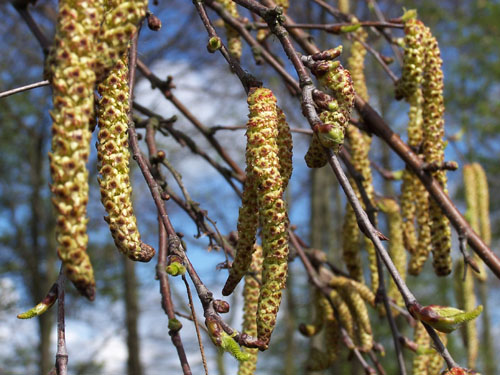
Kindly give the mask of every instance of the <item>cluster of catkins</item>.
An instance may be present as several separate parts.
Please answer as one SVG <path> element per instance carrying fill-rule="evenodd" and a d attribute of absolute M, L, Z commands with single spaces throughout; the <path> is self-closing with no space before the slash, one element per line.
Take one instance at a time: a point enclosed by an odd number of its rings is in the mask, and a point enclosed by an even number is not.
<path fill-rule="evenodd" d="M 405 98 L 410 104 L 408 132 L 408 143 L 416 152 L 421 153 L 425 162 L 439 166 L 444 162 L 444 116 L 442 62 L 438 45 L 436 40 L 422 22 L 414 18 L 415 12 L 409 12 L 405 15 L 404 62 L 402 76 L 396 87 L 396 99 Z M 404 237 L 405 245 L 411 256 L 407 271 L 413 275 L 419 275 L 431 249 L 433 254 L 433 266 L 438 277 L 448 275 L 451 271 L 451 231 L 449 221 L 435 201 L 429 197 L 422 184 L 412 172 L 406 170 L 403 175 L 402 194 L 401 198 L 404 223 Z M 446 176 L 444 170 L 438 169 L 432 173 L 446 193 Z M 415 218 L 418 225 L 418 235 L 415 227 Z"/>
<path fill-rule="evenodd" d="M 102 97 L 98 107 L 100 130 L 98 147 L 100 166 L 102 199 L 108 213 L 108 221 L 117 246 L 133 259 L 146 260 L 153 255 L 154 250 L 140 241 L 130 203 L 130 188 L 128 174 L 127 116 L 128 106 L 127 61 L 123 57 L 140 20 L 146 15 L 147 2 L 61 0 L 57 23 L 55 42 L 48 59 L 48 75 L 53 87 L 53 100 L 54 108 L 51 112 L 53 123 L 52 151 L 49 155 L 52 180 L 53 203 L 57 213 L 56 237 L 58 245 L 57 250 L 69 278 L 83 295 L 90 299 L 95 297 L 95 284 L 93 270 L 86 250 L 88 239 L 86 229 L 86 207 L 88 200 L 88 172 L 85 166 L 89 156 L 91 130 L 96 121 L 94 110 L 94 89 L 99 82 L 103 81 L 98 89 Z"/>
<path fill-rule="evenodd" d="M 222 291 L 222 295 L 229 295 L 250 269 L 258 225 L 262 226 L 262 244 L 263 252 L 262 281 L 259 293 L 257 313 L 257 336 L 264 344 L 268 344 L 275 325 L 283 288 L 285 287 L 288 264 L 288 228 L 289 224 L 286 206 L 283 195 L 292 172 L 292 138 L 284 113 L 276 105 L 276 99 L 271 91 L 265 88 L 252 88 L 248 94 L 249 118 L 247 125 L 246 171 L 247 175 L 237 225 L 238 233 L 237 252 L 228 278 Z"/>
<path fill-rule="evenodd" d="M 242 53 L 242 45 L 241 38 L 239 32 L 235 30 L 232 26 L 225 22 L 224 21 L 224 26 L 226 33 L 227 38 L 228 50 L 231 55 L 238 60 L 240 60 Z M 221 4 L 225 10 L 231 16 L 237 19 L 239 15 L 235 1 L 229 0 L 217 0 L 217 2 Z"/>
<path fill-rule="evenodd" d="M 328 155 L 324 148 L 331 149 L 335 152 L 338 152 L 344 141 L 345 132 L 349 122 L 354 101 L 354 89 L 349 71 L 342 66 L 339 61 L 333 61 L 333 59 L 339 56 L 342 50 L 342 45 L 337 48 L 320 53 L 313 57 L 313 61 L 308 62 L 308 66 L 318 79 L 322 86 L 331 90 L 334 96 L 333 98 L 326 95 L 318 101 L 319 113 L 319 117 L 323 124 L 315 127 L 313 136 L 308 150 L 305 156 L 305 160 L 308 167 L 313 168 L 319 168 L 325 166 L 328 160 Z"/>
<path fill-rule="evenodd" d="M 303 335 L 309 337 L 314 336 L 323 330 L 323 344 L 320 348 L 312 347 L 310 351 L 306 366 L 311 371 L 319 371 L 324 370 L 331 366 L 338 357 L 341 345 L 341 326 L 345 329 L 349 337 L 353 340 L 352 344 L 361 351 L 370 351 L 373 347 L 373 335 L 366 303 L 375 308 L 375 294 L 364 284 L 343 276 L 335 276 L 321 265 L 319 272 L 322 278 L 328 280 L 329 294 L 328 298 L 317 289 L 313 296 L 315 310 L 314 321 L 310 324 L 303 324 L 298 328 Z"/>

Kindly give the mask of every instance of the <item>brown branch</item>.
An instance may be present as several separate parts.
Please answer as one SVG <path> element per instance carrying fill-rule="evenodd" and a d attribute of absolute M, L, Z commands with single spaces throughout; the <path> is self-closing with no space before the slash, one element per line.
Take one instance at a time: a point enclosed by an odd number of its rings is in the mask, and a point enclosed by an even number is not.
<path fill-rule="evenodd" d="M 68 351 L 67 353 L 65 334 L 65 294 L 64 287 L 66 278 L 64 273 L 64 269 L 62 265 L 57 282 L 57 298 L 58 302 L 57 309 L 57 348 L 55 366 L 57 375 L 67 375 Z"/>
<path fill-rule="evenodd" d="M 163 224 L 159 218 L 159 241 L 158 260 L 156 268 L 156 275 L 160 283 L 161 303 L 164 310 L 169 320 L 175 319 L 175 310 L 173 305 L 168 277 L 166 272 L 167 260 L 167 235 Z M 182 342 L 180 334 L 180 330 L 169 330 L 169 334 L 171 337 L 172 342 L 176 349 L 184 375 L 190 375 L 192 374 Z"/>
<path fill-rule="evenodd" d="M 338 34 L 342 33 L 342 27 L 348 27 L 353 26 L 353 23 L 343 22 L 341 23 L 326 24 L 308 23 L 296 23 L 292 25 L 284 24 L 284 27 L 287 29 L 297 28 L 304 29 L 321 30 L 325 31 L 329 33 Z M 404 29 L 404 25 L 401 23 L 397 23 L 374 21 L 361 21 L 357 23 L 362 27 L 390 28 Z M 260 22 L 254 22 L 256 23 L 249 24 L 248 27 L 258 29 L 268 29 L 268 24 Z"/>
<path fill-rule="evenodd" d="M 137 66 L 139 70 L 144 76 L 147 79 L 151 82 L 152 86 L 159 89 L 165 98 L 171 102 L 205 137 L 216 150 L 223 159 L 224 159 L 237 175 L 243 176 L 244 172 L 238 165 L 229 155 L 226 151 L 213 136 L 213 134 L 210 129 L 201 123 L 179 100 L 172 92 L 173 85 L 171 80 L 163 81 L 153 73 L 151 71 L 142 61 L 138 60 Z"/>
<path fill-rule="evenodd" d="M 51 45 L 51 43 L 41 30 L 32 17 L 28 9 L 28 1 L 13 1 L 12 4 L 21 17 L 25 22 L 34 36 L 37 40 L 42 48 L 44 55 L 47 56 Z"/>
<path fill-rule="evenodd" d="M 357 109 L 366 124 L 373 133 L 385 141 L 399 156 L 418 177 L 422 182 L 432 197 L 439 205 L 458 233 L 463 233 L 471 247 L 499 279 L 500 277 L 500 260 L 474 231 L 455 205 L 441 187 L 438 181 L 423 170 L 424 163 L 400 137 L 392 131 L 379 114 L 367 103 L 357 96 L 355 103 Z"/>
<path fill-rule="evenodd" d="M 50 85 L 50 82 L 47 80 L 43 80 L 45 81 L 42 81 L 30 84 L 16 88 L 5 91 L 0 93 L 0 98 L 8 97 L 8 96 L 40 87 Z"/>

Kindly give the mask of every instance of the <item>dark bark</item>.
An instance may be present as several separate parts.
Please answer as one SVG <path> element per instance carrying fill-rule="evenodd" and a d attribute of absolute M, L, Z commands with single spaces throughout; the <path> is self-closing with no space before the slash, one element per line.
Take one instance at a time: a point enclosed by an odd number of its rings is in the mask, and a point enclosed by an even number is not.
<path fill-rule="evenodd" d="M 128 351 L 127 370 L 127 375 L 143 375 L 143 370 L 140 358 L 140 342 L 138 330 L 138 321 L 140 313 L 139 311 L 137 295 L 137 282 L 135 272 L 135 263 L 127 258 L 123 257 L 124 271 L 123 279 L 124 283 L 125 313 L 125 321 L 127 336 L 127 347 Z"/>

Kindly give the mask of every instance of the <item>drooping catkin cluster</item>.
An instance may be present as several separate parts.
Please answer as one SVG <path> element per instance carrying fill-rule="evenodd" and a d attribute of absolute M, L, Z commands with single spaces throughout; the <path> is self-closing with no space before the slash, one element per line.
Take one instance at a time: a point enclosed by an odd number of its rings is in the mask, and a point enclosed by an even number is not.
<path fill-rule="evenodd" d="M 474 281 L 473 272 L 469 266 L 464 276 L 464 262 L 462 258 L 456 262 L 454 274 L 455 282 L 455 291 L 458 307 L 464 310 L 469 311 L 475 309 L 476 301 L 474 286 Z M 466 323 L 461 329 L 462 337 L 464 345 L 467 349 L 467 366 L 470 368 L 475 368 L 478 354 L 479 344 L 476 319 Z"/>
<path fill-rule="evenodd" d="M 102 202 L 108 215 L 105 219 L 108 224 L 117 248 L 132 260 L 147 262 L 154 256 L 154 249 L 141 241 L 135 216 L 133 212 L 131 195 L 132 191 L 129 176 L 129 162 L 130 154 L 128 148 L 128 113 L 130 109 L 129 100 L 128 69 L 128 57 L 126 53 L 115 65 L 107 77 L 98 87 L 98 91 L 101 96 L 98 109 L 98 119 L 99 129 L 97 147 L 99 164 L 98 168 L 100 176 L 99 181 Z"/>
<path fill-rule="evenodd" d="M 286 284 L 288 249 L 288 218 L 286 210 L 286 204 L 283 198 L 283 186 L 287 186 L 291 173 L 291 140 L 289 128 L 283 114 L 277 112 L 276 99 L 269 89 L 261 88 L 252 88 L 248 94 L 249 114 L 249 120 L 247 124 L 247 148 L 246 152 L 248 181 L 245 185 L 245 191 L 249 189 L 255 191 L 248 193 L 244 192 L 244 197 L 248 197 L 243 203 L 240 213 L 239 223 L 243 223 L 247 219 L 240 216 L 246 210 L 245 205 L 258 208 L 257 218 L 250 216 L 262 225 L 262 243 L 264 256 L 262 280 L 258 305 L 257 322 L 258 338 L 267 344 L 269 341 L 276 322 L 276 316 L 280 305 L 282 290 Z M 223 289 L 223 294 L 227 295 L 231 293 L 236 285 L 249 268 L 251 257 L 246 249 L 238 247 L 235 261 L 236 267 L 231 268 L 229 277 Z M 244 233 L 247 229 L 242 225 L 241 229 Z M 240 224 L 237 229 L 240 233 Z"/>
<path fill-rule="evenodd" d="M 315 128 L 311 143 L 305 157 L 306 164 L 311 168 L 318 168 L 324 166 L 327 162 L 327 156 L 322 147 L 331 149 L 335 152 L 338 152 L 344 141 L 344 135 L 346 131 L 354 102 L 354 92 L 353 85 L 349 71 L 343 68 L 339 61 L 332 61 L 332 59 L 338 56 L 342 50 L 341 46 L 323 53 L 327 60 L 321 60 L 308 63 L 310 69 L 324 87 L 330 89 L 335 97 L 328 99 L 320 110 L 319 118 L 324 124 Z"/>
<path fill-rule="evenodd" d="M 228 46 L 228 50 L 231 55 L 238 60 L 241 58 L 242 52 L 242 45 L 241 38 L 238 32 L 232 26 L 225 22 L 224 21 L 224 25 L 226 33 Z M 229 0 L 217 0 L 231 16 L 237 19 L 239 15 L 235 1 Z"/>
<path fill-rule="evenodd" d="M 413 360 L 413 375 L 438 375 L 443 365 L 444 361 L 441 355 L 433 348 L 431 340 L 425 328 L 421 322 L 417 322 L 414 331 L 414 341 L 417 345 L 417 350 Z M 444 345 L 446 345 L 447 337 L 444 333 L 438 332 L 440 338 Z"/>
<path fill-rule="evenodd" d="M 319 318 L 320 325 L 314 330 L 310 330 L 308 337 L 319 333 L 322 328 L 323 330 L 323 344 L 321 348 L 311 346 L 306 364 L 307 371 L 321 371 L 326 369 L 332 365 L 338 357 L 340 349 L 340 327 L 335 317 L 333 309 L 326 297 L 316 292 L 314 302 L 317 307 L 316 312 L 316 317 Z"/>
<path fill-rule="evenodd" d="M 423 25 L 421 21 L 415 19 L 415 12 L 408 11 L 403 18 L 408 18 L 405 23 L 405 53 L 402 77 L 398 82 L 396 88 L 396 99 L 404 98 L 410 102 L 409 144 L 418 151 L 422 149 L 425 163 L 441 165 L 444 160 L 444 122 L 443 118 L 444 108 L 442 92 L 443 86 L 442 62 L 438 45 L 436 40 L 431 34 L 429 29 Z M 403 178 L 402 193 L 404 226 L 405 244 L 412 256 L 409 266 L 409 273 L 416 275 L 421 271 L 429 252 L 428 240 L 430 235 L 430 246 L 433 253 L 433 265 L 437 275 L 444 276 L 451 272 L 451 232 L 449 222 L 435 201 L 429 198 L 414 174 L 405 170 Z M 446 175 L 442 169 L 431 173 L 439 182 L 442 188 L 446 191 Z M 415 215 L 419 225 L 419 239 L 416 239 L 414 225 Z M 426 205 L 426 200 L 429 207 L 428 215 L 423 209 Z M 419 119 L 422 112 L 422 121 Z"/>
<path fill-rule="evenodd" d="M 51 112 L 53 123 L 52 151 L 49 155 L 52 180 L 51 190 L 53 194 L 52 200 L 57 213 L 56 227 L 57 251 L 64 265 L 68 277 L 82 294 L 92 300 L 95 294 L 95 284 L 92 266 L 86 250 L 88 239 L 86 228 L 87 221 L 86 210 L 88 199 L 88 174 L 86 163 L 88 159 L 91 134 L 89 127 L 92 123 L 94 111 L 94 98 L 93 93 L 96 77 L 94 71 L 96 60 L 96 36 L 99 30 L 102 10 L 102 3 L 98 1 L 61 0 L 56 30 L 55 42 L 50 66 L 54 108 Z"/>
<path fill-rule="evenodd" d="M 102 81 L 120 58 L 124 55 L 128 48 L 129 43 L 132 37 L 136 32 L 139 21 L 143 19 L 146 15 L 148 0 L 129 1 L 117 0 L 105 0 L 105 12 L 103 22 L 98 37 L 97 51 L 99 55 L 99 59 L 96 65 L 96 73 L 98 82 Z"/>
<path fill-rule="evenodd" d="M 346 133 L 346 137 L 351 147 L 351 161 L 353 166 L 359 174 L 363 178 L 361 183 L 369 200 L 373 203 L 374 197 L 373 179 L 370 164 L 369 155 L 371 144 L 371 136 L 352 125 L 348 125 Z M 359 28 L 354 33 L 357 37 L 352 44 L 348 61 L 348 66 L 353 83 L 354 90 L 363 100 L 368 101 L 369 99 L 364 70 L 364 60 L 367 52 L 362 42 L 366 41 L 368 35 L 363 28 Z M 351 228 L 352 232 L 343 234 L 344 242 L 343 241 L 344 260 L 351 256 L 353 251 L 359 251 L 359 229 L 354 224 L 353 219 L 354 213 L 350 204 L 347 204 L 344 225 Z M 377 268 L 377 261 L 375 248 L 371 240 L 367 237 L 363 235 L 363 240 L 368 256 L 371 279 L 371 284 L 372 290 L 376 290 L 379 282 Z M 350 178 L 351 184 L 364 208 L 365 204 L 354 180 Z M 354 17 L 350 22 L 355 24 L 359 21 Z M 357 250 L 354 241 L 358 238 Z M 353 237 L 347 238 L 348 234 Z M 356 258 L 355 256 L 352 261 L 348 262 L 353 262 Z"/>
<path fill-rule="evenodd" d="M 258 303 L 260 292 L 260 285 L 262 269 L 263 256 L 262 247 L 255 245 L 255 250 L 253 254 L 250 269 L 251 275 L 245 276 L 245 284 L 243 293 L 244 301 L 244 310 L 242 332 L 245 334 L 255 337 L 257 336 L 257 325 L 256 318 L 258 307 Z M 238 375 L 252 375 L 255 373 L 258 354 L 258 349 L 254 348 L 243 348 L 243 352 L 248 353 L 249 355 L 249 359 L 243 362 L 239 362 L 239 368 Z"/>
<path fill-rule="evenodd" d="M 373 346 L 373 336 L 366 303 L 375 306 L 375 294 L 364 284 L 343 276 L 333 276 L 325 267 L 320 267 L 319 271 L 322 279 L 329 278 L 328 286 L 331 288 L 329 296 L 330 302 L 319 290 L 314 293 L 315 318 L 312 324 L 301 324 L 300 329 L 301 333 L 308 337 L 318 334 L 323 329 L 324 335 L 322 349 L 312 348 L 307 361 L 307 368 L 312 371 L 319 371 L 330 367 L 337 358 L 339 349 L 340 329 L 344 328 L 356 347 L 362 351 L 370 351 Z M 331 304 L 333 304 L 336 314 L 335 316 Z"/>
<path fill-rule="evenodd" d="M 386 214 L 388 220 L 389 236 L 389 253 L 402 279 L 406 280 L 406 253 L 404 248 L 402 230 L 402 221 L 399 206 L 395 200 L 387 198 L 385 198 L 378 201 L 378 206 L 380 210 Z M 391 278 L 389 283 L 388 296 L 393 299 L 394 299 L 398 306 L 403 307 L 405 306 L 403 298 L 392 278 Z"/>

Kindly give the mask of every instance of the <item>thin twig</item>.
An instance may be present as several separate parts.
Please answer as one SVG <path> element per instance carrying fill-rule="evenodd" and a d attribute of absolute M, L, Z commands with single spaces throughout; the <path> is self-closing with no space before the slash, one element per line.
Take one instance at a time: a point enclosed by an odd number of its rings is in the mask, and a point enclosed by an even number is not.
<path fill-rule="evenodd" d="M 48 80 L 43 80 L 45 81 L 42 81 L 30 84 L 13 89 L 8 90 L 0 93 L 0 98 L 2 98 L 22 92 L 30 90 L 36 88 L 46 86 L 51 84 Z"/>
<path fill-rule="evenodd" d="M 167 260 L 166 262 L 167 254 L 167 235 L 163 223 L 159 219 L 159 241 L 158 260 L 156 268 L 156 274 L 160 284 L 161 301 L 163 309 L 168 317 L 169 320 L 175 318 L 175 312 L 171 296 L 170 287 L 167 273 L 166 272 Z M 171 337 L 172 342 L 176 349 L 184 375 L 190 375 L 192 374 L 182 342 L 179 330 L 169 330 L 169 334 Z"/>
<path fill-rule="evenodd" d="M 197 336 L 198 341 L 204 369 L 206 375 L 208 375 L 208 369 L 207 362 L 203 345 L 196 315 L 195 308 L 194 308 L 192 296 L 189 285 L 185 276 L 183 275 L 182 274 L 182 279 L 185 285 L 188 297 L 189 304 Z"/>
<path fill-rule="evenodd" d="M 366 125 L 373 133 L 385 141 L 399 156 L 406 164 L 418 177 L 422 182 L 432 198 L 436 201 L 455 228 L 458 233 L 463 233 L 471 247 L 499 279 L 500 277 L 500 260 L 472 228 L 449 197 L 443 190 L 439 182 L 422 169 L 424 163 L 414 151 L 394 132 L 390 128 L 376 111 L 360 97 L 356 95 L 355 105 Z"/>
<path fill-rule="evenodd" d="M 57 282 L 57 298 L 58 302 L 57 309 L 57 348 L 55 366 L 57 375 L 67 375 L 68 354 L 66 346 L 65 331 L 65 292 L 64 290 L 66 277 L 65 275 L 63 266 L 62 265 Z"/>

